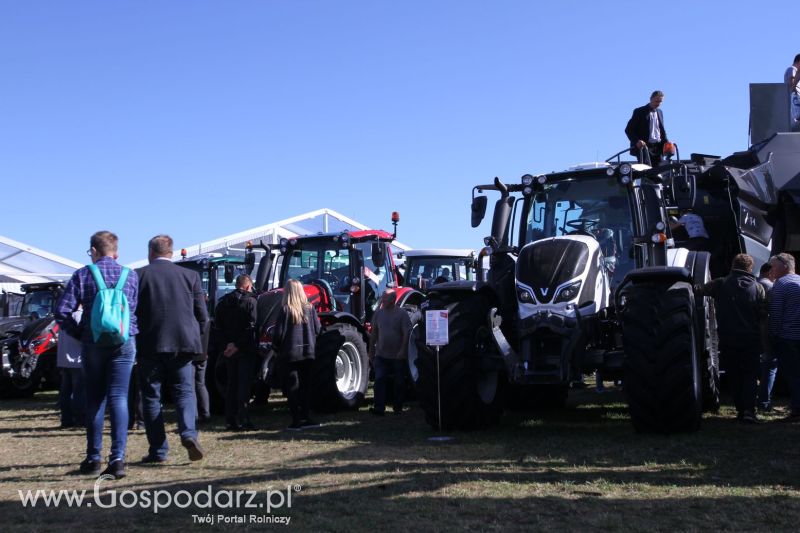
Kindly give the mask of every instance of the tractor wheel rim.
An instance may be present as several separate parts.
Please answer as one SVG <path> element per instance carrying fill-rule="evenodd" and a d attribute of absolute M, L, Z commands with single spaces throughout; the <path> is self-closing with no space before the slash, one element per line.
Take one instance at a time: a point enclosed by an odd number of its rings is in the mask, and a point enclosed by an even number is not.
<path fill-rule="evenodd" d="M 355 345 L 350 342 L 345 342 L 340 348 L 337 354 L 335 363 L 336 369 L 336 384 L 340 394 L 346 398 L 350 398 L 360 391 L 359 389 L 362 379 L 364 369 L 363 369 L 359 352 Z"/>

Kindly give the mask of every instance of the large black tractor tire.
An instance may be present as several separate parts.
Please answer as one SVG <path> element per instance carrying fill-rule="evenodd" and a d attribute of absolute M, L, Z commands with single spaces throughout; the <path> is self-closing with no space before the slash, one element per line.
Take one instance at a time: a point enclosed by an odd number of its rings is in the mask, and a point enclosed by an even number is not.
<path fill-rule="evenodd" d="M 8 379 L 7 383 L 7 387 L 4 391 L 4 396 L 8 398 L 31 398 L 36 392 L 40 390 L 43 378 L 43 369 L 38 365 L 31 373 L 29 377 L 25 378 L 18 376 Z"/>
<path fill-rule="evenodd" d="M 411 400 L 418 399 L 419 395 L 417 390 L 419 379 L 419 372 L 418 365 L 419 359 L 418 338 L 421 331 L 420 324 L 425 314 L 415 306 L 407 309 L 411 323 L 411 329 L 409 334 L 406 381 L 406 400 Z"/>
<path fill-rule="evenodd" d="M 622 316 L 623 342 L 625 350 L 625 366 L 624 385 L 634 428 L 640 432 L 672 433 L 698 430 L 702 414 L 702 381 L 699 360 L 700 356 L 696 335 L 694 294 L 690 283 L 676 282 L 670 285 L 662 283 L 642 283 L 625 289 Z"/>
<path fill-rule="evenodd" d="M 477 429 L 497 424 L 502 416 L 506 378 L 501 359 L 494 344 L 487 320 L 490 303 L 484 294 L 467 292 L 435 293 L 430 296 L 428 310 L 448 310 L 449 344 L 439 348 L 438 365 L 436 350 L 425 344 L 426 336 L 424 317 L 419 323 L 416 340 L 418 355 L 417 366 L 419 373 L 417 389 L 426 420 L 434 428 L 440 428 L 441 414 L 441 429 Z"/>
<path fill-rule="evenodd" d="M 718 412 L 720 407 L 720 379 L 719 366 L 718 335 L 714 303 L 713 299 L 706 298 L 707 301 L 704 310 L 706 317 L 706 323 L 704 345 L 701 350 L 702 358 L 702 387 L 703 409 L 706 412 Z"/>
<path fill-rule="evenodd" d="M 517 385 L 510 387 L 507 404 L 508 410 L 529 411 L 535 411 L 557 409 L 565 407 L 568 396 L 569 385 Z"/>
<path fill-rule="evenodd" d="M 269 396 L 273 387 L 281 389 L 281 384 L 276 375 L 277 369 L 277 358 L 276 353 L 272 350 L 260 354 L 256 361 L 256 377 L 253 382 L 251 405 L 267 406 L 269 402 Z"/>
<path fill-rule="evenodd" d="M 720 374 L 718 340 L 715 303 L 713 298 L 696 295 L 696 309 L 699 320 L 697 325 L 701 328 L 697 338 L 699 342 L 699 352 L 701 356 L 702 380 L 703 410 L 707 412 L 718 412 L 720 405 Z M 711 280 L 710 269 L 711 258 L 709 252 L 694 252 L 689 255 L 692 266 L 693 283 L 703 285 Z"/>
<path fill-rule="evenodd" d="M 317 338 L 315 360 L 312 381 L 312 408 L 319 412 L 333 412 L 343 409 L 357 409 L 363 402 L 367 391 L 369 376 L 369 364 L 367 346 L 360 332 L 350 324 L 339 323 L 328 326 Z"/>

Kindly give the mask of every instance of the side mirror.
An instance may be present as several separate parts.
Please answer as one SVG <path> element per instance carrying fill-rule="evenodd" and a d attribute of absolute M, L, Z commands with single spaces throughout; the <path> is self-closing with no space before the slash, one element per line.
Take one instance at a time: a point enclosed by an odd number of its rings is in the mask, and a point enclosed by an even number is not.
<path fill-rule="evenodd" d="M 471 225 L 474 229 L 479 226 L 485 216 L 488 200 L 487 196 L 475 196 L 472 201 L 471 208 Z"/>
<path fill-rule="evenodd" d="M 224 278 L 226 283 L 229 284 L 233 283 L 234 279 L 235 268 L 233 264 L 224 264 Z"/>
<path fill-rule="evenodd" d="M 385 262 L 386 245 L 382 242 L 373 242 L 371 248 L 371 261 L 376 267 L 380 267 L 384 266 Z"/>

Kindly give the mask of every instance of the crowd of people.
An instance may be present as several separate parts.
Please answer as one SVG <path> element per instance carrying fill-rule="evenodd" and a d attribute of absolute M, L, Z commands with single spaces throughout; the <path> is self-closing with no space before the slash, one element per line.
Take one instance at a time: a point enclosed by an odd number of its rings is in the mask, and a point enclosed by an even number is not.
<path fill-rule="evenodd" d="M 778 368 L 786 379 L 790 390 L 790 409 L 787 420 L 800 419 L 800 367 L 797 360 L 800 355 L 800 277 L 795 272 L 795 259 L 791 254 L 781 253 L 774 256 L 760 268 L 759 277 L 754 276 L 754 259 L 747 254 L 739 254 L 734 257 L 729 275 L 695 287 L 697 293 L 714 297 L 718 330 L 720 357 L 723 362 L 738 418 L 745 423 L 758 423 L 757 413 L 772 411 L 772 391 Z"/>
<path fill-rule="evenodd" d="M 148 265 L 134 272 L 118 264 L 118 236 L 108 231 L 100 231 L 91 236 L 88 254 L 92 263 L 74 272 L 53 314 L 61 327 L 57 358 L 63 376 L 59 400 L 62 427 L 86 427 L 86 456 L 78 468 L 81 473 L 94 475 L 102 473 L 117 479 L 126 476 L 126 448 L 130 421 L 141 416 L 149 447 L 141 463 L 165 463 L 169 452 L 162 405 L 162 387 L 170 386 L 177 416 L 178 434 L 191 462 L 202 460 L 206 453 L 199 441 L 197 425 L 210 420 L 208 393 L 205 386 L 206 351 L 202 338 L 210 324 L 200 274 L 173 264 L 173 240 L 167 235 L 157 235 L 148 242 Z M 259 357 L 256 328 L 257 306 L 251 278 L 244 273 L 236 278 L 236 290 L 222 298 L 216 308 L 214 331 L 227 371 L 225 414 L 227 431 L 246 431 L 255 429 L 248 412 L 252 383 Z M 320 321 L 298 280 L 288 280 L 272 337 L 292 420 L 287 429 L 294 431 L 319 425 L 309 418 L 312 370 L 316 340 L 321 331 Z M 382 414 L 386 378 L 393 373 L 399 385 L 394 397 L 395 413 L 403 412 L 401 361 L 405 359 L 410 325 L 407 313 L 394 305 L 394 291 L 389 288 L 383 296 L 382 308 L 374 313 L 371 346 L 376 372 L 376 406 L 372 413 Z M 102 439 L 106 408 L 110 414 L 111 442 L 106 469 L 101 468 Z M 139 399 L 134 413 L 129 413 L 130 384 L 138 389 Z"/>

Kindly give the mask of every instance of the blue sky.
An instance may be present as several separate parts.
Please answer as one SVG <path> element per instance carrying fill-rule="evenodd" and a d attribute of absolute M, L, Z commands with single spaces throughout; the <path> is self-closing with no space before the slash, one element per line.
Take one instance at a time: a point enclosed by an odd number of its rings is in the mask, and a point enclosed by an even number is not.
<path fill-rule="evenodd" d="M 488 228 L 469 228 L 470 187 L 497 177 L 516 182 L 523 173 L 545 172 L 607 157 L 627 145 L 623 130 L 633 108 L 645 104 L 652 89 L 664 90 L 665 127 L 683 151 L 724 155 L 747 148 L 748 83 L 778 81 L 800 47 L 797 2 L 669 2 L 660 7 L 641 2 L 427 1 L 79 1 L 0 1 L 0 183 L 2 187 L 1 235 L 83 262 L 89 235 L 100 228 L 119 233 L 122 262 L 144 258 L 149 237 L 166 231 L 182 246 L 208 240 L 322 207 L 332 208 L 373 227 L 391 229 L 390 211 L 401 212 L 400 240 L 415 247 L 478 247 Z"/>

